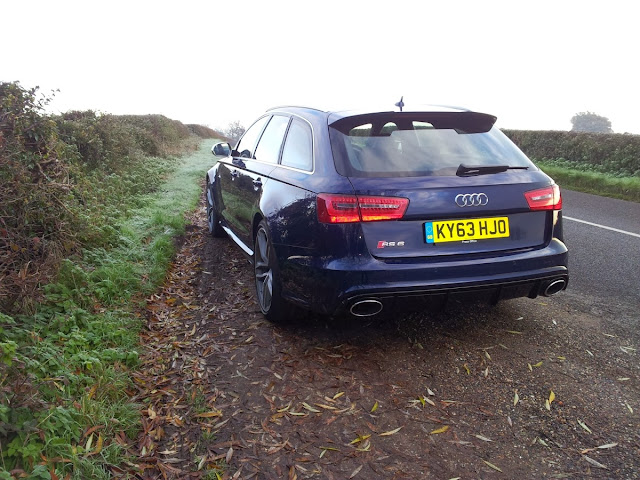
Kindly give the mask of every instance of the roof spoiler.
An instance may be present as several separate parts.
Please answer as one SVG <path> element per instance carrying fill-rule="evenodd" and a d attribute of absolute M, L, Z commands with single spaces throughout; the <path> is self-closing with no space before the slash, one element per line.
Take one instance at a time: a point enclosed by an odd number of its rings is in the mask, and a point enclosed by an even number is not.
<path fill-rule="evenodd" d="M 338 118 L 329 125 L 346 135 L 355 127 L 369 123 L 392 122 L 397 124 L 399 129 L 411 129 L 414 127 L 408 127 L 410 121 L 418 121 L 428 123 L 437 129 L 452 129 L 460 133 L 483 133 L 489 131 L 496 122 L 497 117 L 483 113 L 468 111 L 459 111 L 455 112 L 382 112 L 363 114 Z"/>

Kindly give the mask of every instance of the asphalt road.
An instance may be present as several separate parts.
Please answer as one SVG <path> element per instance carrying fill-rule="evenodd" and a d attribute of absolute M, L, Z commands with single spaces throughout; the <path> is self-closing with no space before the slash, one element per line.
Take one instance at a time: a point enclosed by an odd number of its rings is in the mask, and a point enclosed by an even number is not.
<path fill-rule="evenodd" d="M 562 190 L 565 240 L 569 249 L 570 281 L 568 291 L 593 297 L 600 304 L 620 305 L 640 311 L 640 204 L 567 190 Z"/>

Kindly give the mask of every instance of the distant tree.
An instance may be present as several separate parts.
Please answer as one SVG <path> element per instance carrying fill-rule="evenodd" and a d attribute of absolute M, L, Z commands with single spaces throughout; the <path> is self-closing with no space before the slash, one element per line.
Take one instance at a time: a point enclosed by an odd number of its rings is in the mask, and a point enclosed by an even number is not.
<path fill-rule="evenodd" d="M 241 125 L 240 121 L 236 120 L 237 121 L 230 122 L 227 128 L 222 131 L 223 134 L 232 140 L 232 143 L 236 143 L 244 133 L 246 129 Z"/>
<path fill-rule="evenodd" d="M 608 133 L 613 133 L 611 123 L 609 119 L 591 112 L 580 112 L 573 116 L 571 120 L 572 126 L 572 131 L 583 132 Z"/>

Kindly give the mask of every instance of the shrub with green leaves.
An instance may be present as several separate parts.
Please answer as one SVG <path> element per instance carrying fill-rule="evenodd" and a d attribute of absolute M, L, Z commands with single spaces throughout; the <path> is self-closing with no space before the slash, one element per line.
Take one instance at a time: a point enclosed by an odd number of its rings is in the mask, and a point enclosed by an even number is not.
<path fill-rule="evenodd" d="M 601 173 L 619 177 L 640 177 L 640 135 L 625 134 L 549 131 L 503 130 L 504 132 L 524 153 L 535 161 L 544 161 L 564 168 Z"/>
<path fill-rule="evenodd" d="M 126 395 L 131 389 L 131 370 L 138 365 L 138 333 L 142 323 L 136 314 L 142 299 L 161 283 L 173 252 L 172 236 L 180 233 L 184 223 L 183 213 L 195 206 L 202 170 L 211 160 L 210 153 L 194 164 L 185 165 L 174 153 L 192 151 L 200 141 L 187 126 L 159 115 L 115 116 L 92 112 L 74 112 L 54 117 L 44 114 L 47 98 L 39 97 L 36 89 L 26 90 L 17 83 L 0 83 L 0 479 L 13 478 L 8 471 L 21 478 L 110 478 L 110 466 L 124 463 L 123 451 L 116 438 L 133 438 L 139 424 L 139 409 Z M 172 196 L 158 194 L 170 178 Z"/>

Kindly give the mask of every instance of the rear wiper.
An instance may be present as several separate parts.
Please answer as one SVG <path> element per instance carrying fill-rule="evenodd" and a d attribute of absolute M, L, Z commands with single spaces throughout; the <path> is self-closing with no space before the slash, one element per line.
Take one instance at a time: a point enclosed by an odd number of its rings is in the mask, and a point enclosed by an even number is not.
<path fill-rule="evenodd" d="M 504 172 L 511 169 L 516 170 L 525 170 L 529 168 L 526 166 L 519 166 L 497 165 L 470 165 L 460 164 L 456 172 L 456 176 L 475 176 L 479 175 L 499 173 Z"/>

